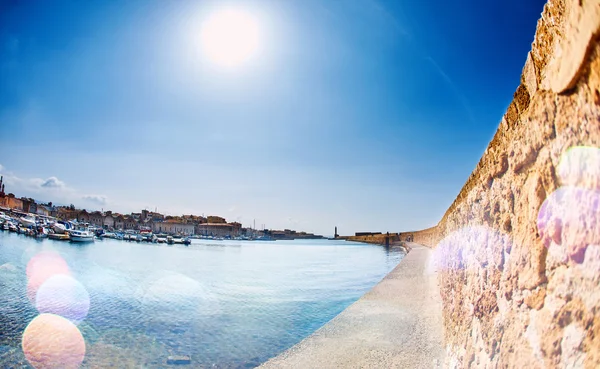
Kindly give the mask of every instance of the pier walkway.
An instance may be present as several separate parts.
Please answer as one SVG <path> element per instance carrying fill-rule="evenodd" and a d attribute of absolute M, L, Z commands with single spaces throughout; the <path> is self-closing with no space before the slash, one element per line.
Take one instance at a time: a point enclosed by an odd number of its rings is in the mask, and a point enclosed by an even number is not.
<path fill-rule="evenodd" d="M 370 291 L 324 326 L 295 346 L 263 364 L 260 368 L 434 368 L 443 367 L 444 353 L 441 299 L 437 282 L 437 273 L 429 266 L 434 250 L 414 243 L 407 243 L 412 249 L 396 268 Z"/>

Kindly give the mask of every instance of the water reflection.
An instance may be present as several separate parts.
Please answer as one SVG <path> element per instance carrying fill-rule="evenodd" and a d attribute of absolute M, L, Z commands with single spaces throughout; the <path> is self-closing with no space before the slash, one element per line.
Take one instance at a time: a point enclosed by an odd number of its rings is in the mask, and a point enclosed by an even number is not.
<path fill-rule="evenodd" d="M 67 366 L 81 361 L 84 367 L 134 367 L 165 368 L 167 355 L 191 355 L 195 366 L 243 367 L 256 365 L 296 343 L 328 321 L 367 291 L 397 264 L 403 254 L 375 246 L 331 241 L 229 243 L 221 240 L 218 248 L 195 240 L 191 247 L 126 243 L 108 239 L 85 248 L 50 240 L 40 243 L 20 235 L 0 231 L 0 287 L 4 293 L 0 297 L 0 344 L 7 347 L 6 354 L 0 357 L 0 367 L 20 367 L 28 363 L 35 367 L 50 367 L 65 354 Z M 70 342 L 62 352 L 49 333 L 53 326 L 65 331 L 55 336 Z M 28 283 L 36 288 L 34 295 L 27 289 Z"/>

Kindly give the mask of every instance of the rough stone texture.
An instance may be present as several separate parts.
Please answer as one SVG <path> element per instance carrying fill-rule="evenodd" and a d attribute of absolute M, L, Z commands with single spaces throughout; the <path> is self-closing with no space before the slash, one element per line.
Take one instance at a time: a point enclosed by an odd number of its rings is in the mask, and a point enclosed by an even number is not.
<path fill-rule="evenodd" d="M 443 303 L 446 351 L 446 366 L 453 368 L 471 367 L 600 368 L 600 44 L 597 37 L 600 23 L 600 0 L 550 0 L 546 5 L 523 70 L 522 81 L 488 148 L 456 199 L 436 227 L 411 234 L 415 242 L 434 247 L 440 270 L 439 279 Z"/>

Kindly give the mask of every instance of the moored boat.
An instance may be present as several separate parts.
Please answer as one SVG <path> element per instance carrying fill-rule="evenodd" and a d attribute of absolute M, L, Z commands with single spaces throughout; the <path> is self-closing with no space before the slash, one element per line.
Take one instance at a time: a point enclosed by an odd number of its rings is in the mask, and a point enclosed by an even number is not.
<path fill-rule="evenodd" d="M 35 232 L 35 237 L 38 238 L 44 238 L 48 237 L 49 232 L 48 231 L 45 227 L 41 227 L 41 225 Z"/>
<path fill-rule="evenodd" d="M 54 234 L 49 234 L 48 237 L 50 239 L 56 240 L 60 240 L 65 241 L 70 239 L 70 238 L 69 234 L 65 233 L 52 233 Z"/>
<path fill-rule="evenodd" d="M 20 223 L 25 227 L 32 227 L 36 225 L 36 221 L 35 217 L 31 216 L 24 216 L 19 219 Z"/>
<path fill-rule="evenodd" d="M 56 222 L 57 223 L 54 223 L 52 227 L 55 233 L 62 234 L 66 233 L 67 229 L 66 229 L 65 225 L 64 225 L 60 223 Z"/>
<path fill-rule="evenodd" d="M 94 234 L 88 231 L 76 230 L 72 230 L 70 233 L 70 240 L 73 242 L 93 242 L 94 240 Z"/>

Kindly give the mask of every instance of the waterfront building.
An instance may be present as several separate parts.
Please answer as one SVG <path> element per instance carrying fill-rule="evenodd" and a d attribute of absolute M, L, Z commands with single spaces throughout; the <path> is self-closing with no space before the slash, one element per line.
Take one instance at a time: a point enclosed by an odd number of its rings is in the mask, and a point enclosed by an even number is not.
<path fill-rule="evenodd" d="M 16 210 L 23 211 L 23 203 L 21 199 L 15 198 L 13 194 L 9 194 L 7 195 L 1 199 L 2 201 L 0 204 L 2 207 Z"/>
<path fill-rule="evenodd" d="M 90 216 L 88 212 L 84 209 L 77 214 L 77 221 L 81 223 L 90 223 Z"/>
<path fill-rule="evenodd" d="M 225 218 L 218 216 L 211 215 L 207 217 L 207 223 L 212 223 L 225 224 L 226 222 Z"/>
<path fill-rule="evenodd" d="M 155 222 L 160 222 L 164 220 L 165 216 L 162 214 L 156 212 L 152 212 L 147 210 L 142 210 L 141 215 L 141 221 L 146 222 L 152 221 Z"/>
<path fill-rule="evenodd" d="M 91 213 L 90 214 L 90 219 L 89 223 L 97 227 L 102 227 L 104 222 L 104 218 L 103 214 L 99 211 L 95 211 Z"/>
<path fill-rule="evenodd" d="M 37 212 L 37 205 L 34 199 L 30 198 L 21 197 L 22 208 L 21 210 L 26 213 L 31 213 L 36 214 Z"/>
<path fill-rule="evenodd" d="M 68 207 L 62 206 L 63 207 L 58 207 L 56 210 L 56 217 L 63 220 L 68 220 L 77 219 L 78 217 L 78 211 L 74 209 Z"/>
<path fill-rule="evenodd" d="M 211 236 L 222 237 L 229 236 L 234 237 L 240 235 L 241 225 L 240 223 L 203 223 L 195 226 L 195 231 L 197 235 Z"/>
<path fill-rule="evenodd" d="M 152 231 L 155 233 L 179 234 L 184 235 L 190 235 L 194 234 L 195 230 L 194 224 L 171 221 L 168 220 L 163 222 L 152 222 Z"/>
<path fill-rule="evenodd" d="M 114 219 L 114 228 L 120 230 L 118 229 L 122 230 L 125 229 L 125 222 L 124 217 L 120 214 L 115 214 Z"/>
<path fill-rule="evenodd" d="M 42 205 L 38 205 L 37 208 L 36 213 L 37 215 L 46 216 L 51 216 L 51 211 L 46 206 Z"/>
<path fill-rule="evenodd" d="M 123 219 L 123 229 L 127 229 L 132 230 L 137 229 L 137 226 L 138 222 L 133 217 L 129 216 L 124 216 Z"/>
<path fill-rule="evenodd" d="M 107 212 L 104 217 L 103 222 L 103 227 L 106 228 L 114 228 L 115 224 L 115 220 L 111 212 Z"/>

